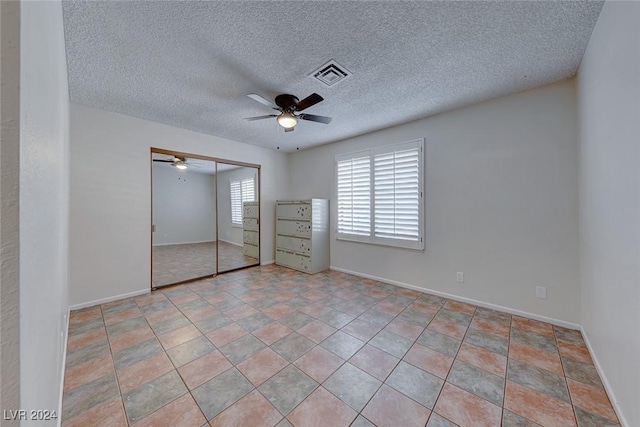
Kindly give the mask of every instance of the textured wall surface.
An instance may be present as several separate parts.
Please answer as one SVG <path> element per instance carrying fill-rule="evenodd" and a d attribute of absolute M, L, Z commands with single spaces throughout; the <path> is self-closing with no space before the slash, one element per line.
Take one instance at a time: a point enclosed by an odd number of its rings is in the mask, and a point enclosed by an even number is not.
<path fill-rule="evenodd" d="M 186 243 L 207 242 L 216 241 L 216 218 L 215 177 L 211 175 L 178 169 L 172 166 L 153 164 L 153 221 L 156 229 L 153 235 L 153 245 L 160 245 Z"/>
<path fill-rule="evenodd" d="M 0 209 L 0 375 L 0 409 L 15 410 L 20 408 L 20 381 L 19 276 L 19 153 L 20 142 L 19 123 L 20 109 L 19 94 L 20 72 L 20 6 L 18 2 L 0 2 L 0 142 L 0 198 L 2 202 Z M 17 422 L 4 421 L 9 425 L 17 425 Z"/>
<path fill-rule="evenodd" d="M 60 400 L 65 339 L 67 322 L 69 277 L 68 273 L 69 207 L 69 100 L 61 2 L 21 2 L 21 55 L 20 182 L 20 369 L 21 381 L 20 385 L 21 409 L 57 410 Z M 57 421 L 36 421 L 24 421 L 23 425 L 55 425 Z"/>
<path fill-rule="evenodd" d="M 262 234 L 261 261 L 266 262 L 274 260 L 274 243 L 275 227 L 274 210 L 275 200 L 285 198 L 289 190 L 289 174 L 286 154 L 271 150 L 92 108 L 71 104 L 71 221 L 73 225 L 70 235 L 71 304 L 76 305 L 143 291 L 150 289 L 151 207 L 151 183 L 150 148 L 153 147 L 261 165 L 262 217 Z"/>
<path fill-rule="evenodd" d="M 620 417 L 626 420 L 628 426 L 640 426 L 640 371 L 638 363 L 640 359 L 640 221 L 640 28 L 640 2 L 607 2 L 595 28 L 578 75 L 579 116 L 581 136 L 580 149 L 580 230 L 582 309 L 582 323 L 593 352 Z"/>
<path fill-rule="evenodd" d="M 335 240 L 333 229 L 331 239 L 331 262 L 333 266 L 475 300 L 573 323 L 579 321 L 578 250 L 578 168 L 576 107 L 574 81 L 570 80 L 453 111 L 422 120 L 291 155 L 292 198 L 329 198 L 335 208 L 335 155 L 425 137 L 425 251 L 414 251 Z M 548 292 L 548 300 L 536 299 L 536 286 L 545 286 Z M 464 284 L 456 283 L 456 272 L 464 272 Z M 335 209 L 330 219 L 335 229 Z"/>

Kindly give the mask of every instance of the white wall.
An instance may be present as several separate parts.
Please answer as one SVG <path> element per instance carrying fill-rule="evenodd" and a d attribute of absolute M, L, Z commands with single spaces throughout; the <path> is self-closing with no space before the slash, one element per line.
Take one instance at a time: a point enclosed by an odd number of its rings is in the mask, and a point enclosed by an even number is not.
<path fill-rule="evenodd" d="M 262 237 L 261 258 L 264 263 L 274 259 L 275 200 L 284 198 L 288 193 L 289 178 L 287 158 L 285 154 L 272 150 L 185 130 L 140 119 L 79 105 L 71 104 L 71 220 L 73 225 L 70 235 L 71 304 L 76 305 L 147 290 L 150 286 L 151 173 L 150 168 L 150 147 L 154 147 L 262 165 Z"/>
<path fill-rule="evenodd" d="M 7 410 L 20 408 L 20 335 L 19 228 L 19 195 L 20 109 L 20 2 L 0 2 L 0 185 L 0 265 L 0 408 Z M 17 422 L 7 422 L 7 425 L 19 425 Z"/>
<path fill-rule="evenodd" d="M 580 149 L 580 227 L 582 310 L 582 324 L 619 414 L 629 426 L 640 426 L 640 371 L 639 366 L 640 357 L 640 186 L 640 2 L 606 2 L 593 32 L 578 74 L 579 119 L 581 136 Z"/>
<path fill-rule="evenodd" d="M 233 180 L 240 180 L 253 177 L 257 185 L 258 182 L 257 170 L 253 168 L 242 167 L 220 172 L 218 172 L 218 216 L 219 220 L 218 227 L 218 231 L 220 240 L 242 246 L 243 244 L 243 230 L 242 226 L 234 226 L 231 221 L 231 201 L 230 182 Z"/>
<path fill-rule="evenodd" d="M 20 341 L 21 366 L 20 403 L 22 409 L 57 409 L 60 401 L 61 379 L 68 307 L 69 165 L 69 98 L 61 5 L 60 1 L 44 2 L 23 1 L 21 5 L 21 50 L 20 185 Z M 56 424 L 55 420 L 51 422 L 29 421 L 21 425 L 39 425 Z"/>
<path fill-rule="evenodd" d="M 184 170 L 165 165 L 154 163 L 152 175 L 153 201 L 153 221 L 155 228 L 153 235 L 153 245 L 206 242 L 216 241 L 216 213 L 215 190 L 215 177 L 211 175 Z"/>
<path fill-rule="evenodd" d="M 332 222 L 335 228 L 334 155 L 425 137 L 425 156 L 426 250 L 422 252 L 338 241 L 331 234 L 331 266 L 340 268 L 568 322 L 578 322 L 579 316 L 577 195 L 578 191 L 578 166 L 575 88 L 573 81 L 565 81 L 541 88 L 486 102 L 404 125 L 293 154 L 290 161 L 293 198 L 331 198 Z M 547 286 L 548 300 L 542 300 L 535 297 L 535 286 Z M 464 285 L 456 282 L 457 271 L 466 273 Z"/>

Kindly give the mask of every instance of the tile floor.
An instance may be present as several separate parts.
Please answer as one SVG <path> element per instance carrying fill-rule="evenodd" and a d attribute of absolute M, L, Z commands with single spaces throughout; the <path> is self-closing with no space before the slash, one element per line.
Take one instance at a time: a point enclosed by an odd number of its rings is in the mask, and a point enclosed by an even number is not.
<path fill-rule="evenodd" d="M 209 275 L 216 274 L 216 246 L 215 242 L 156 246 L 152 247 L 152 281 L 154 287 L 162 286 Z M 220 241 L 218 243 L 220 256 L 218 263 L 219 271 L 226 271 L 259 263 L 256 258 L 245 256 L 242 247 Z"/>
<path fill-rule="evenodd" d="M 274 266 L 247 269 L 203 281 L 162 289 L 147 295 L 72 312 L 70 321 L 63 403 L 63 426 L 253 426 L 502 426 L 615 426 L 619 424 L 579 332 L 336 272 L 307 275 Z"/>

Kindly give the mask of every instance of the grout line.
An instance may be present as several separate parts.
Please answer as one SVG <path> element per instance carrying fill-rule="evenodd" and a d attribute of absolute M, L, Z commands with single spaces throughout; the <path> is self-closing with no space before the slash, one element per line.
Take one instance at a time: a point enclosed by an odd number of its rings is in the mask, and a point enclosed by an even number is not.
<path fill-rule="evenodd" d="M 506 410 L 504 406 L 506 398 L 506 391 L 508 378 L 509 366 L 509 362 L 510 358 L 509 356 L 511 349 L 511 331 L 513 324 L 513 316 L 511 316 L 509 320 L 509 328 L 507 352 L 507 356 L 504 374 L 505 375 L 504 379 L 503 400 L 501 415 L 501 426 L 504 422 L 504 415 Z"/>
<path fill-rule="evenodd" d="M 158 336 L 153 328 L 152 327 L 152 331 L 158 340 L 166 356 L 172 364 L 174 367 L 174 369 L 180 379 L 184 385 L 187 391 L 188 392 L 184 395 L 189 394 L 190 396 L 196 404 L 196 406 L 206 421 L 207 425 L 209 421 L 206 415 L 203 411 L 189 387 L 186 383 L 186 382 L 180 373 L 177 366 L 175 364 L 167 352 L 168 350 L 164 348 L 164 347 L 160 341 Z M 160 291 L 167 300 L 188 320 L 193 326 L 193 324 L 190 319 L 188 319 L 180 309 L 164 292 Z M 174 402 L 178 399 L 182 397 L 183 396 L 181 396 L 167 404 L 167 405 Z M 152 415 L 153 412 L 144 417 L 143 419 L 151 415 Z M 202 332 L 199 329 L 198 332 Z M 204 334 L 200 335 L 204 337 Z M 159 411 L 162 408 L 158 408 Z M 185 341 L 188 342 L 193 340 L 188 340 L 190 341 Z M 186 285 L 184 286 L 188 288 Z M 215 346 L 214 344 L 214 348 L 216 348 Z M 204 357 L 204 354 L 203 356 L 200 357 Z"/>
<path fill-rule="evenodd" d="M 435 316 L 435 314 L 423 328 L 422 326 L 422 330 L 416 339 L 412 340 L 412 342 L 408 349 L 404 353 L 402 357 L 398 358 L 398 361 L 383 380 L 382 380 L 380 385 L 372 395 L 370 399 L 366 402 L 361 411 L 359 411 L 358 416 L 362 415 L 362 417 L 366 419 L 362 412 L 373 399 L 382 387 L 384 384 L 391 388 L 395 390 L 394 388 L 386 384 L 387 380 L 397 368 L 404 359 L 406 355 L 416 343 L 419 338 L 424 332 Z M 385 350 L 380 349 L 374 345 L 368 343 L 373 339 L 390 324 L 395 320 L 416 301 L 420 297 L 412 298 L 412 302 L 408 304 L 405 308 L 398 313 L 372 337 L 367 341 L 365 342 L 365 346 L 370 345 L 375 348 L 383 352 Z M 372 307 L 365 311 L 366 312 L 370 310 L 375 308 L 375 306 L 397 292 L 395 289 L 391 294 L 381 299 Z M 416 401 L 416 402 L 422 406 L 426 406 L 421 403 Z M 396 334 L 394 334 L 406 339 L 406 337 Z M 406 397 L 414 401 L 415 400 L 408 396 Z M 360 318 L 357 315 L 355 319 Z M 439 312 L 442 307 L 442 305 L 438 311 Z M 394 333 L 390 331 L 386 332 Z M 394 357 L 396 355 L 390 355 Z M 409 364 L 409 362 L 404 362 Z M 415 368 L 422 369 L 417 367 Z M 404 395 L 404 393 L 400 393 Z"/>
<path fill-rule="evenodd" d="M 104 313 L 102 305 L 100 305 L 100 310 L 105 331 L 105 335 L 107 340 L 107 344 L 109 348 L 109 354 L 111 358 L 111 363 L 116 382 L 118 389 L 118 396 L 120 399 L 120 406 L 122 409 L 126 422 L 128 426 L 130 425 L 129 420 L 124 402 L 124 398 L 121 390 L 120 381 L 117 370 L 115 366 L 115 361 L 114 359 L 106 323 L 104 316 Z M 134 298 L 133 300 L 138 310 L 140 310 Z"/>
<path fill-rule="evenodd" d="M 64 396 L 64 388 L 66 373 L 67 369 L 66 368 L 67 351 L 69 334 L 70 324 L 71 310 L 67 309 L 66 321 L 64 333 L 63 351 L 61 367 L 61 374 L 59 394 L 58 408 L 57 415 L 58 415 L 56 423 L 57 427 L 61 427 L 62 421 L 63 400 Z"/>
<path fill-rule="evenodd" d="M 323 381 L 322 382 L 318 382 L 311 378 L 317 385 L 312 391 L 293 408 L 289 411 L 289 415 L 313 393 L 323 386 L 326 381 L 347 363 L 350 363 L 351 359 L 368 345 L 370 345 L 380 351 L 385 351 L 369 343 L 392 323 L 399 318 L 413 304 L 421 297 L 405 297 L 411 300 L 401 311 L 396 314 L 370 338 L 365 341 L 343 330 L 346 327 L 355 320 L 361 318 L 359 317 L 375 308 L 379 304 L 385 301 L 392 296 L 397 295 L 398 290 L 402 288 L 391 284 L 391 286 L 394 286 L 394 290 L 389 294 L 381 298 L 374 297 L 366 293 L 362 286 L 369 286 L 364 284 L 349 283 L 338 285 L 331 285 L 330 281 L 331 277 L 327 275 L 318 277 L 322 284 L 316 284 L 315 281 L 313 286 L 306 285 L 304 282 L 300 282 L 296 285 L 288 286 L 280 290 L 289 291 L 291 287 L 301 287 L 306 290 L 310 291 L 327 286 L 331 286 L 334 288 L 350 289 L 357 286 L 359 296 L 367 296 L 375 299 L 374 305 L 368 308 L 363 312 L 356 316 L 350 313 L 344 313 L 349 316 L 353 317 L 350 321 L 338 328 L 326 338 L 317 344 L 314 340 L 310 340 L 314 345 L 302 354 L 302 355 L 292 362 L 285 358 L 287 365 L 276 372 L 260 384 L 261 386 L 283 370 L 292 365 L 298 369 L 295 362 L 308 353 L 320 346 L 320 344 L 331 337 L 336 335 L 338 331 L 348 335 L 349 337 L 360 340 L 363 344 L 358 350 L 342 362 L 337 369 Z M 251 292 L 273 292 L 280 287 L 279 282 L 294 280 L 299 276 L 295 275 L 278 275 L 278 271 L 270 271 L 266 274 L 250 272 L 246 275 L 240 276 L 233 276 L 229 275 L 229 280 L 219 283 L 220 287 L 220 292 L 224 292 L 228 294 L 233 298 L 241 302 L 242 304 L 247 305 L 253 308 L 253 305 L 241 299 L 242 295 Z M 444 301 L 435 313 L 421 330 L 416 339 L 412 340 L 394 332 L 386 331 L 412 342 L 400 358 L 394 355 L 390 355 L 399 359 L 394 365 L 385 378 L 381 380 L 358 367 L 354 365 L 357 368 L 376 379 L 380 384 L 373 393 L 371 397 L 363 406 L 361 410 L 357 411 L 356 419 L 360 416 L 366 419 L 362 412 L 367 406 L 396 369 L 413 346 L 415 346 L 419 339 L 436 317 L 446 308 L 445 306 L 448 301 L 456 301 L 443 297 L 439 297 L 444 299 Z M 148 417 L 159 410 L 181 398 L 187 394 L 195 401 L 198 408 L 208 422 L 209 421 L 197 401 L 193 395 L 192 390 L 190 390 L 175 364 L 168 355 L 167 351 L 161 343 L 160 344 L 159 336 L 148 321 L 145 315 L 142 311 L 144 307 L 155 304 L 158 301 L 154 301 L 144 306 L 139 306 L 135 296 L 127 298 L 134 302 L 136 306 L 140 311 L 141 317 L 143 317 L 147 326 L 150 328 L 156 340 L 160 345 L 165 356 L 168 357 L 174 369 L 178 374 L 187 391 L 186 393 L 158 408 L 141 419 Z M 104 329 L 112 365 L 118 388 L 119 395 L 127 423 L 129 422 L 124 404 L 124 399 L 120 385 L 120 382 L 116 368 L 109 334 L 107 328 L 103 304 L 99 305 L 102 324 L 102 328 Z M 220 350 L 216 345 L 212 343 L 204 333 L 196 327 L 199 333 L 199 336 L 178 345 L 181 345 L 204 336 L 213 346 L 215 351 L 217 351 L 227 359 L 231 365 L 231 367 L 223 372 L 226 372 L 232 368 L 239 372 L 246 381 L 253 386 L 251 391 L 238 399 L 218 413 L 216 417 L 222 413 L 252 392 L 256 390 L 268 401 L 267 397 L 257 388 L 260 386 L 254 386 L 252 382 L 237 368 L 237 364 L 232 363 Z M 467 326 L 464 334 L 460 340 L 460 345 L 456 351 L 456 353 L 444 379 L 438 378 L 443 381 L 443 385 L 434 401 L 433 409 L 429 410 L 433 413 L 437 402 L 441 395 L 445 384 L 447 383 L 447 379 L 450 375 L 454 365 L 460 353 L 462 345 L 465 343 L 465 339 L 471 329 L 477 329 L 470 327 L 477 315 L 477 306 L 473 314 L 471 314 L 471 320 Z M 510 358 L 510 347 L 512 330 L 515 327 L 513 323 L 513 316 L 509 316 L 509 337 L 507 340 L 507 351 L 506 360 L 507 366 L 505 366 L 503 396 L 501 410 L 501 420 L 505 419 L 504 418 L 505 409 L 504 405 L 506 397 L 506 391 L 508 368 Z M 563 361 L 559 351 L 558 338 L 555 327 L 553 328 L 554 338 L 559 358 L 560 357 L 562 373 L 563 375 L 569 396 L 569 404 L 572 405 L 574 421 L 578 420 L 575 411 L 576 407 L 573 403 L 572 397 L 568 387 L 568 383 Z M 173 307 L 183 316 L 189 321 L 189 324 L 195 326 L 194 322 L 190 319 L 180 307 L 174 303 L 172 299 L 161 290 L 153 292 L 159 292 L 170 304 L 168 308 Z M 192 289 L 186 284 L 179 284 L 173 289 L 177 289 L 183 286 L 186 290 L 186 292 L 192 292 L 197 295 L 198 298 L 206 302 L 211 307 L 217 310 L 219 314 L 226 315 L 225 312 L 219 309 L 203 297 L 196 291 Z M 319 321 L 325 324 L 328 324 L 318 318 L 323 316 L 312 316 L 305 313 L 296 308 L 291 314 L 298 312 L 308 316 L 313 319 L 312 321 L 292 332 L 303 336 L 307 339 L 310 339 L 298 332 L 298 330 L 314 321 Z M 247 331 L 247 333 L 267 346 L 265 348 L 271 349 L 271 345 L 267 345 L 254 335 L 254 333 L 262 328 L 261 327 L 253 331 Z M 244 287 L 247 289 L 244 293 L 236 295 L 235 293 L 232 293 L 236 287 Z M 262 281 L 268 283 L 268 285 L 253 289 L 251 285 L 252 285 Z M 321 291 L 327 294 L 325 298 L 336 294 L 339 290 L 334 290 L 330 292 Z M 274 305 L 281 304 L 286 304 L 286 301 L 281 301 L 273 298 Z M 272 321 L 281 325 L 280 321 L 283 316 L 277 319 L 275 319 L 270 316 L 269 317 Z M 402 395 L 416 402 L 422 406 L 426 406 L 401 392 Z M 209 352 L 181 366 L 185 366 L 187 364 L 206 356 Z M 343 312 L 335 308 L 331 305 L 326 306 L 342 314 Z M 267 308 L 258 309 L 258 313 L 265 315 L 264 310 L 269 309 Z M 275 408 L 282 416 L 286 421 L 286 416 L 280 412 L 277 408 Z M 317 300 L 309 300 L 312 305 L 318 302 Z M 336 396 L 341 402 L 343 402 L 350 407 L 347 403 L 342 400 L 339 396 Z M 174 330 L 164 332 L 168 334 L 180 328 L 175 328 Z M 297 292 L 296 297 L 302 296 L 301 292 Z M 379 327 L 367 321 L 367 323 L 377 328 Z M 301 370 L 304 375 L 310 378 L 308 374 Z M 471 393 L 482 399 L 484 398 L 474 393 Z M 421 313 L 425 316 L 431 316 L 427 313 Z M 259 352 L 257 352 L 246 359 L 247 360 Z M 211 285 L 217 285 L 212 280 Z M 501 336 L 491 333 L 492 337 L 494 335 L 499 337 Z M 405 361 L 407 363 L 415 367 L 415 365 Z M 69 326 L 67 326 L 67 336 L 68 334 Z M 325 388 L 325 389 L 335 396 L 332 392 Z M 187 304 L 191 301 L 187 301 L 183 304 Z M 70 322 L 71 318 L 70 314 L 68 321 Z M 431 349 L 433 351 L 440 353 L 439 351 Z M 422 368 L 416 366 L 416 368 L 423 370 Z M 178 298 L 182 293 L 176 295 Z M 336 354 L 327 349 L 325 349 L 334 354 Z M 235 319 L 233 323 L 238 322 Z M 66 347 L 65 349 L 65 358 L 66 356 Z M 245 361 L 244 360 L 238 363 L 239 364 Z M 479 367 L 475 367 L 479 369 L 484 369 Z M 149 358 L 136 362 L 137 363 Z M 328 326 L 334 327 L 332 324 Z M 389 313 L 382 312 L 386 314 L 391 314 Z M 285 336 L 280 339 L 286 338 Z M 342 358 L 339 354 L 338 357 Z M 144 386 L 143 384 L 138 387 Z M 208 281 L 202 281 L 206 283 Z M 452 321 L 452 323 L 458 323 Z M 444 334 L 442 334 L 448 336 L 450 335 Z M 388 385 L 387 386 L 394 388 Z"/>
<path fill-rule="evenodd" d="M 432 412 L 433 413 L 435 412 L 435 408 L 438 401 L 446 384 L 448 383 L 447 380 L 452 370 L 461 348 L 465 338 L 470 328 L 471 323 L 476 312 L 477 308 L 475 309 L 468 327 L 467 328 L 464 335 L 461 340 L 460 346 L 458 348 L 450 366 L 446 376 L 443 380 L 443 385 L 438 393 L 438 395 L 435 400 Z M 429 325 L 437 316 L 444 307 L 449 299 L 444 298 L 446 301 L 442 304 L 438 310 L 434 315 L 425 328 L 426 331 Z M 448 420 L 448 418 L 441 416 L 443 415 L 437 414 L 439 415 Z M 429 417 L 431 419 L 431 413 Z M 432 349 L 434 351 L 438 351 L 433 349 Z M 453 421 L 451 421 L 454 425 Z"/>
<path fill-rule="evenodd" d="M 555 342 L 558 353 L 559 358 L 564 380 L 569 398 L 569 404 L 571 405 L 572 413 L 576 425 L 578 425 L 578 421 L 575 404 L 573 402 L 573 398 L 570 390 L 568 384 L 568 378 L 565 370 L 562 356 L 560 352 L 560 347 L 558 344 L 558 338 L 556 333 L 556 329 L 552 327 Z"/>
<path fill-rule="evenodd" d="M 365 341 L 363 346 L 350 357 L 343 362 L 334 372 L 321 383 L 318 386 L 322 386 L 330 377 L 347 363 L 361 350 L 367 345 L 370 345 L 378 350 L 386 353 L 393 357 L 396 357 L 398 361 L 387 375 L 384 380 L 380 380 L 367 372 L 361 369 L 355 365 L 351 365 L 360 370 L 366 374 L 377 380 L 381 383 L 372 395 L 363 406 L 361 410 L 357 411 L 356 420 L 358 416 L 362 415 L 362 417 L 366 419 L 362 412 L 375 396 L 385 383 L 386 380 L 390 377 L 393 372 L 397 367 L 411 348 L 416 343 L 418 338 L 424 331 L 433 318 L 429 322 L 426 326 L 423 327 L 422 331 L 415 340 L 413 340 L 409 348 L 402 357 L 398 358 L 396 356 L 386 352 L 384 350 L 380 349 L 374 345 L 368 343 L 375 337 L 391 323 L 399 317 L 401 313 L 405 311 L 418 297 L 414 298 L 413 297 L 413 301 L 397 314 L 384 326 L 372 336 L 369 340 Z M 364 312 L 357 316 L 348 323 L 341 328 L 338 329 L 328 337 L 325 340 L 336 334 L 338 331 L 342 331 L 343 333 L 361 341 L 359 338 L 352 335 L 347 332 L 341 330 L 354 320 L 358 319 L 360 316 L 370 310 L 374 309 L 376 305 L 383 301 L 387 298 L 394 294 L 395 294 L 396 290 L 389 295 L 381 299 L 375 298 L 379 301 Z M 327 391 L 346 404 L 351 408 L 351 407 L 338 396 L 337 396 L 330 390 L 325 388 Z M 422 406 L 426 406 L 421 403 L 416 401 L 408 396 L 406 397 L 414 401 Z M 394 333 L 394 334 L 402 338 L 409 339 L 405 337 Z M 390 330 L 386 332 L 393 333 Z M 388 385 L 387 385 L 389 388 L 394 388 Z M 332 308 L 334 310 L 341 311 L 336 309 Z M 319 320 L 318 317 L 314 319 Z M 305 401 L 303 400 L 300 404 Z M 349 314 L 348 312 L 344 314 Z M 370 323 L 365 321 L 366 323 Z M 339 355 L 336 356 L 340 357 Z M 387 313 L 381 312 L 387 314 Z M 377 326 L 378 325 L 372 325 Z M 319 346 L 319 344 L 316 345 Z M 405 393 L 400 393 L 403 394 Z"/>
<path fill-rule="evenodd" d="M 124 403 L 124 397 L 123 397 L 118 374 L 117 370 L 115 366 L 115 361 L 113 355 L 113 353 L 105 319 L 105 315 L 102 304 L 99 306 L 106 339 L 109 350 L 109 354 L 111 358 L 111 365 L 113 369 L 113 374 L 115 378 L 118 389 L 118 397 L 120 398 L 121 402 L 120 401 L 125 418 L 125 422 L 129 425 L 129 421 Z"/>
<path fill-rule="evenodd" d="M 206 416 L 202 411 L 202 410 L 195 399 L 186 383 L 180 374 L 177 367 L 173 361 L 169 356 L 166 350 L 160 341 L 155 331 L 144 315 L 144 312 L 142 312 L 142 307 L 138 306 L 142 314 L 143 319 L 144 318 L 159 344 L 163 352 L 172 365 L 175 371 L 187 390 L 187 393 L 177 397 L 177 398 L 158 408 L 150 413 L 146 415 L 137 422 L 141 421 L 170 404 L 181 398 L 187 394 L 189 394 L 196 404 L 199 410 L 207 422 L 208 424 L 208 420 Z M 170 298 L 169 298 L 160 290 L 152 292 L 161 292 L 164 297 L 177 309 L 182 313 L 179 309 L 173 302 Z M 140 387 L 149 382 L 161 377 L 167 374 L 163 374 L 139 386 Z M 150 305 L 154 304 L 156 302 L 152 302 Z M 148 359 L 142 359 L 147 360 Z"/>

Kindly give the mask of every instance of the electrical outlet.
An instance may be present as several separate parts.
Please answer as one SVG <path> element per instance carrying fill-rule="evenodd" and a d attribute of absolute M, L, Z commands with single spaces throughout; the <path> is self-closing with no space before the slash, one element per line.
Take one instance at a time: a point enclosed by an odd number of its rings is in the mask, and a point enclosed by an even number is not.
<path fill-rule="evenodd" d="M 536 286 L 536 297 L 542 299 L 547 299 L 547 291 L 546 287 L 542 287 L 538 286 L 537 288 Z"/>
<path fill-rule="evenodd" d="M 456 274 L 456 278 L 457 282 L 462 283 L 464 282 L 464 273 L 462 272 L 457 272 Z"/>

